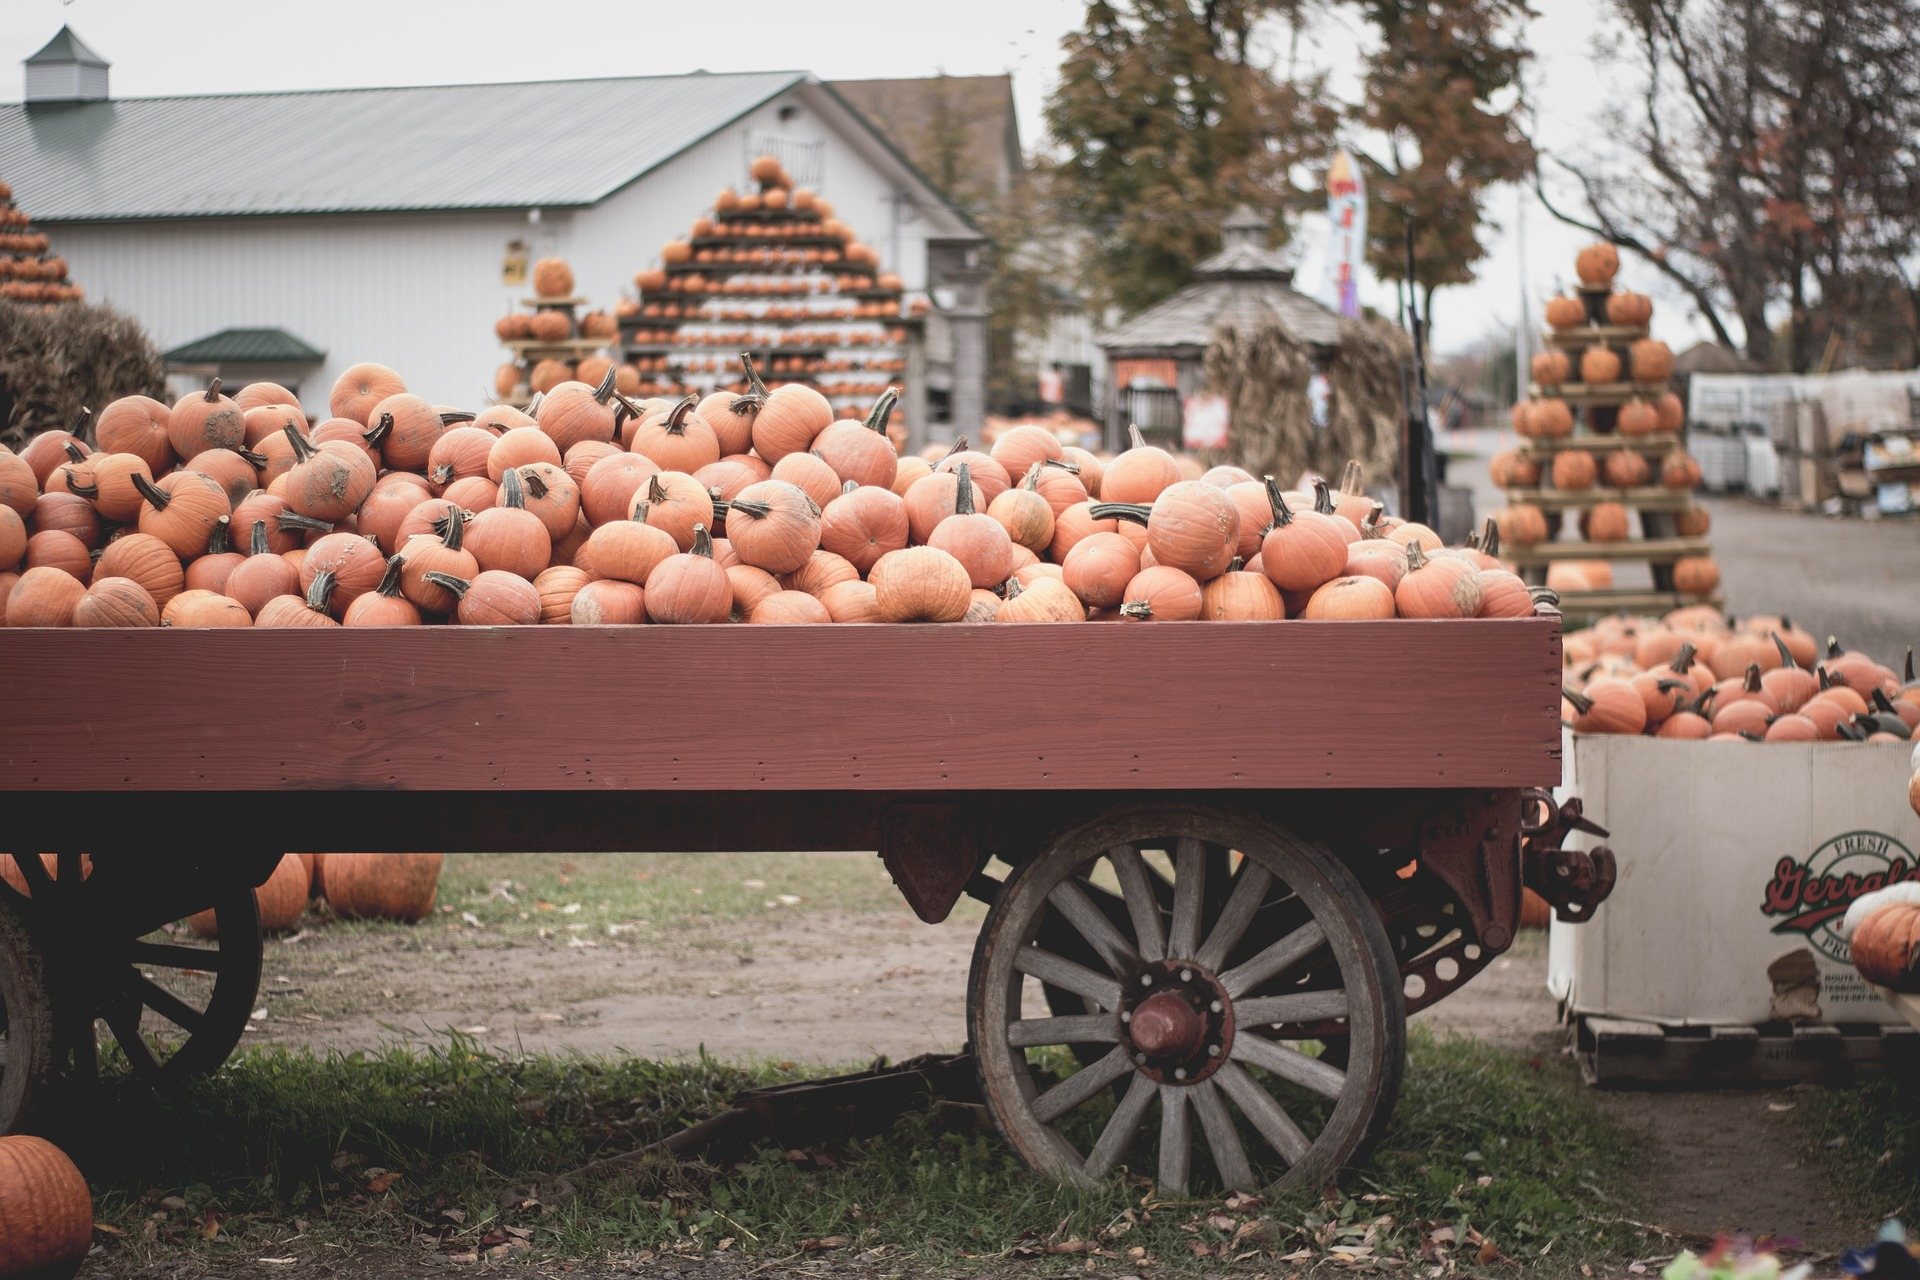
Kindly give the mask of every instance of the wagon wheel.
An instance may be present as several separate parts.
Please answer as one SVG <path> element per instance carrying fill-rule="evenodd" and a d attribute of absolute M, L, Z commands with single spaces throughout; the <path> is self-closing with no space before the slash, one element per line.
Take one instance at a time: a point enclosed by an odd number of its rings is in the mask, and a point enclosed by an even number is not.
<path fill-rule="evenodd" d="M 1280 1187 L 1323 1183 L 1369 1148 L 1391 1112 L 1404 1060 L 1405 1024 L 1397 967 L 1379 918 L 1355 877 L 1323 848 L 1260 821 L 1220 810 L 1126 811 L 1070 830 L 1010 877 L 989 913 L 977 942 L 969 990 L 969 1021 L 986 1099 L 1002 1132 L 1029 1166 L 1078 1184 L 1096 1182 L 1135 1154 L 1149 1107 L 1159 1103 L 1157 1174 L 1161 1190 L 1181 1194 L 1190 1184 L 1195 1148 L 1208 1152 L 1219 1182 L 1240 1188 L 1275 1179 Z M 1348 1040 L 1347 1065 L 1336 1068 L 1287 1043 L 1338 1035 Z M 1086 964 L 1044 945 L 1061 937 L 1060 918 L 1070 925 Z M 1042 985 L 1075 993 L 1081 1013 L 1048 1008 Z M 1054 1047 L 1092 1045 L 1098 1054 L 1089 1064 Z M 1173 884 L 1170 904 L 1153 891 L 1154 870 Z M 1108 912 L 1116 898 L 1128 915 L 1119 923 Z M 1095 877 L 1118 884 L 1118 894 L 1100 888 Z"/>
<path fill-rule="evenodd" d="M 146 897 L 143 884 L 104 859 L 84 875 L 80 854 L 61 854 L 53 876 L 35 855 L 13 857 L 28 884 L 28 895 L 14 895 L 37 922 L 47 950 L 46 969 L 53 998 L 56 1065 L 90 1077 L 96 1067 L 98 1024 L 104 1024 L 137 1076 L 161 1086 L 217 1069 L 238 1045 L 257 997 L 264 954 L 253 887 L 208 875 L 217 940 L 200 938 L 170 919 L 178 906 Z"/>
<path fill-rule="evenodd" d="M 53 1059 L 52 1004 L 44 979 L 41 956 L 27 930 L 24 917 L 15 905 L 0 895 L 0 1135 L 17 1131 Z"/>

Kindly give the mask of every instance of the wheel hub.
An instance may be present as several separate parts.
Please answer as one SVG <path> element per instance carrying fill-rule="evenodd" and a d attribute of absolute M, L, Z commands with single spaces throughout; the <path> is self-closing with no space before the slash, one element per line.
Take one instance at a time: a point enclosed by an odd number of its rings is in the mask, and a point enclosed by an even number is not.
<path fill-rule="evenodd" d="M 1213 975 L 1191 962 L 1167 961 L 1146 965 L 1126 988 L 1120 1012 L 1123 1038 L 1140 1072 L 1159 1083 L 1196 1084 L 1211 1075 L 1230 1054 L 1234 1025 L 1231 1000 Z"/>

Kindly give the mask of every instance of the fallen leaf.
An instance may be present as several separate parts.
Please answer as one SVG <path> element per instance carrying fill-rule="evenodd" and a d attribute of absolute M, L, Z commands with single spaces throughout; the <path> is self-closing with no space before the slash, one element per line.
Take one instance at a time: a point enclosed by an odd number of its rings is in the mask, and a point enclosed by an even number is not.
<path fill-rule="evenodd" d="M 735 1238 L 730 1236 L 721 1238 L 715 1245 L 715 1252 L 723 1252 L 729 1250 L 735 1242 Z"/>
<path fill-rule="evenodd" d="M 1457 1238 L 1454 1229 L 1450 1226 L 1439 1226 L 1429 1233 L 1428 1240 L 1437 1245 L 1449 1245 L 1455 1243 Z"/>
<path fill-rule="evenodd" d="M 850 1237 L 843 1235 L 832 1235 L 827 1237 L 802 1239 L 799 1243 L 799 1248 L 804 1252 L 836 1250 L 845 1247 L 850 1241 Z"/>
<path fill-rule="evenodd" d="M 1091 1252 L 1096 1248 L 1093 1243 L 1083 1239 L 1076 1238 L 1065 1241 L 1052 1243 L 1045 1246 L 1044 1252 L 1056 1255 L 1078 1254 Z"/>
<path fill-rule="evenodd" d="M 1483 1239 L 1476 1256 L 1477 1261 L 1482 1265 L 1490 1264 L 1500 1258 L 1500 1253 L 1494 1242 L 1490 1239 Z"/>
<path fill-rule="evenodd" d="M 1784 1103 L 1768 1102 L 1767 1109 L 1771 1112 L 1779 1113 L 1788 1112 L 1794 1110 L 1796 1104 L 1790 1102 Z"/>
<path fill-rule="evenodd" d="M 366 1185 L 369 1193 L 377 1195 L 385 1193 L 402 1175 L 397 1171 L 385 1171 L 371 1178 Z"/>
<path fill-rule="evenodd" d="M 466 1223 L 466 1215 L 464 1211 L 452 1207 L 441 1211 L 439 1216 L 443 1219 L 457 1225 Z"/>
<path fill-rule="evenodd" d="M 257 1263 L 268 1265 L 291 1265 L 296 1263 L 298 1259 L 290 1257 L 263 1257 L 255 1259 Z"/>
<path fill-rule="evenodd" d="M 171 1211 L 184 1211 L 187 1207 L 186 1200 L 178 1195 L 164 1197 L 157 1202 L 160 1209 Z"/>
<path fill-rule="evenodd" d="M 1225 1214 L 1215 1213 L 1209 1215 L 1206 1219 L 1206 1224 L 1214 1229 L 1223 1232 L 1230 1231 L 1236 1226 L 1236 1220 Z"/>
<path fill-rule="evenodd" d="M 96 1221 L 93 1225 L 94 1231 L 113 1236 L 124 1236 L 124 1230 L 110 1224 Z"/>
<path fill-rule="evenodd" d="M 472 1026 L 461 1028 L 459 1030 L 461 1034 L 472 1035 L 480 1035 L 487 1034 L 491 1028 L 484 1024 L 477 1024 Z"/>

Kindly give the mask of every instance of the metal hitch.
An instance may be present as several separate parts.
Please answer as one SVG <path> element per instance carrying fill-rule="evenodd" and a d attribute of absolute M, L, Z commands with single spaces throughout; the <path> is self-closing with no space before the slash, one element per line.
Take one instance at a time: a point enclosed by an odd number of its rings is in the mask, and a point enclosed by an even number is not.
<path fill-rule="evenodd" d="M 1522 881 L 1553 906 L 1560 921 L 1580 924 L 1590 919 L 1595 908 L 1611 894 L 1618 877 L 1614 853 L 1604 844 L 1585 850 L 1564 849 L 1561 842 L 1573 831 L 1605 838 L 1611 833 L 1584 816 L 1582 800 L 1574 796 L 1559 804 L 1550 792 L 1538 788 L 1525 791 L 1522 821 Z"/>

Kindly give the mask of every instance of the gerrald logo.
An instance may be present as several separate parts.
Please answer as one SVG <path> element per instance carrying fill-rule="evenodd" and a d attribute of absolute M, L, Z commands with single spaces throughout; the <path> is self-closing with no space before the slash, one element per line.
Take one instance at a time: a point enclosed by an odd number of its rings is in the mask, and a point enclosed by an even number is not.
<path fill-rule="evenodd" d="M 1900 881 L 1920 881 L 1920 867 L 1911 851 L 1895 838 L 1875 831 L 1852 831 L 1828 840 L 1802 862 L 1786 856 L 1778 861 L 1762 907 L 1763 915 L 1780 918 L 1772 933 L 1803 935 L 1820 954 L 1843 963 L 1849 960 L 1848 945 L 1836 930 L 1848 907 L 1860 897 Z"/>

